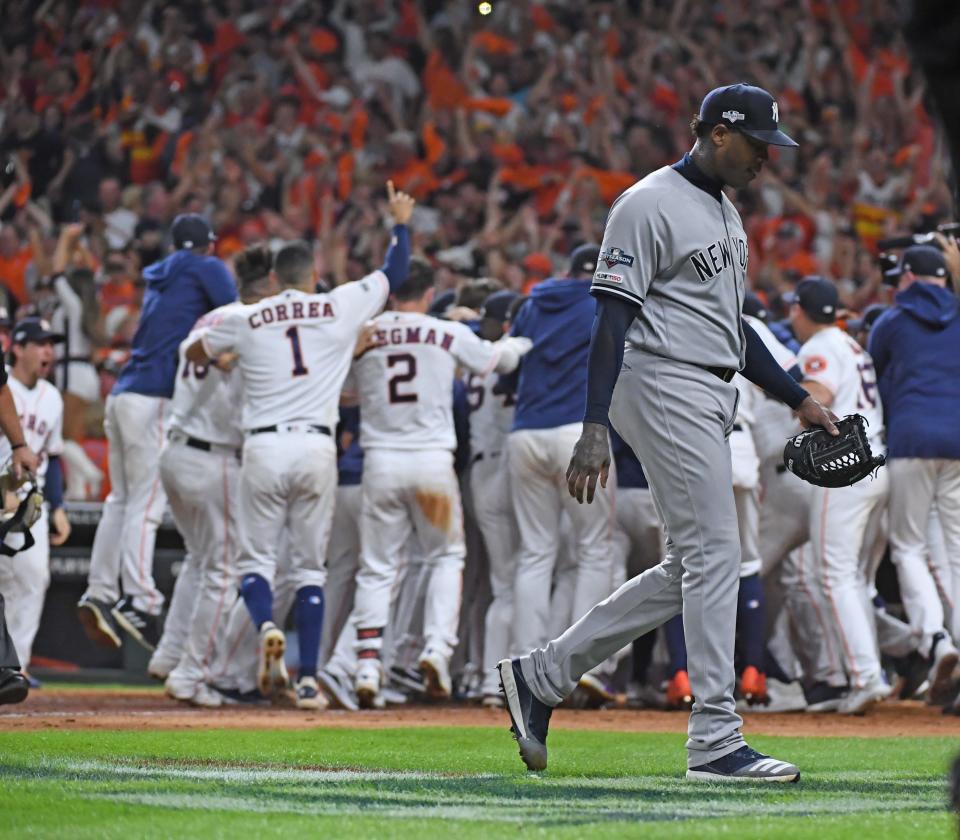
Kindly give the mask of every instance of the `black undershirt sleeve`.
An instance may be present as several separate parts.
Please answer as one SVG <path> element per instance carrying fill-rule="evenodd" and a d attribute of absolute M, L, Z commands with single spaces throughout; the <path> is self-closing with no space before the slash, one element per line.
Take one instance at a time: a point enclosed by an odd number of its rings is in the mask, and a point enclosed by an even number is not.
<path fill-rule="evenodd" d="M 786 404 L 792 409 L 796 409 L 809 394 L 797 382 L 793 375 L 783 369 L 769 351 L 758 334 L 746 320 L 742 320 L 743 331 L 746 339 L 746 358 L 745 367 L 741 372 L 743 376 L 775 398 Z"/>
<path fill-rule="evenodd" d="M 592 329 L 588 360 L 586 409 L 583 421 L 607 425 L 609 408 L 614 388 L 621 369 L 626 334 L 635 317 L 639 314 L 640 307 L 623 299 L 604 294 L 598 294 L 596 312 Z"/>

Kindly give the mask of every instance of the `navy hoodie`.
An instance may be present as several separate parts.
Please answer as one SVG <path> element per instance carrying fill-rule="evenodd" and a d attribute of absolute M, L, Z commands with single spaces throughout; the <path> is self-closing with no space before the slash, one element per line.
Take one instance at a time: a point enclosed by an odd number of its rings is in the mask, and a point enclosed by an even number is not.
<path fill-rule="evenodd" d="M 168 398 L 172 396 L 178 363 L 178 348 L 201 316 L 213 309 L 237 300 L 236 284 L 224 263 L 216 257 L 196 254 L 188 250 L 179 250 L 162 260 L 149 266 L 143 271 L 146 287 L 138 327 L 133 340 L 131 358 L 122 371 L 112 391 L 114 395 L 126 392 Z"/>
<path fill-rule="evenodd" d="M 928 283 L 917 281 L 895 296 L 895 304 L 876 321 L 870 333 L 869 350 L 875 364 L 880 392 L 886 415 L 888 458 L 933 458 L 960 459 L 960 314 L 960 301 L 951 290 Z"/>
<path fill-rule="evenodd" d="M 590 292 L 590 280 L 550 279 L 535 286 L 517 315 L 511 333 L 532 339 L 533 347 L 524 357 L 520 366 L 516 408 L 513 430 L 553 428 L 582 421 L 585 407 L 587 360 L 596 303 Z"/>

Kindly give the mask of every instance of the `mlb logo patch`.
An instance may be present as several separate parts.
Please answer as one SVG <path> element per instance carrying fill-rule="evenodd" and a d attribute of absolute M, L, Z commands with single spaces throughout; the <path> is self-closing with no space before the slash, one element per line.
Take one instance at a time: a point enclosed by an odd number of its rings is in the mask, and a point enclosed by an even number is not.
<path fill-rule="evenodd" d="M 600 260 L 604 261 L 608 268 L 613 268 L 614 265 L 621 264 L 629 267 L 633 265 L 634 260 L 633 256 L 625 253 L 622 249 L 616 247 L 612 247 L 607 250 L 600 253 Z"/>

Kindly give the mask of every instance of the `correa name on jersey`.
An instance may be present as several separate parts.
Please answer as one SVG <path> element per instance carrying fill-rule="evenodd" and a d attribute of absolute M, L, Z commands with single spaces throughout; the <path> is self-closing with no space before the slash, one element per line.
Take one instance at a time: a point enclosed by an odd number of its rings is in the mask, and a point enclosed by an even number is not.
<path fill-rule="evenodd" d="M 454 335 L 441 331 L 438 338 L 438 331 L 432 328 L 424 330 L 419 326 L 409 326 L 377 330 L 375 336 L 377 343 L 381 345 L 418 344 L 439 346 L 445 350 L 449 350 L 454 340 Z"/>
<path fill-rule="evenodd" d="M 248 320 L 251 328 L 256 329 L 268 324 L 285 321 L 310 319 L 319 320 L 331 320 L 336 318 L 336 312 L 331 302 L 314 300 L 306 302 L 277 303 L 252 313 Z"/>

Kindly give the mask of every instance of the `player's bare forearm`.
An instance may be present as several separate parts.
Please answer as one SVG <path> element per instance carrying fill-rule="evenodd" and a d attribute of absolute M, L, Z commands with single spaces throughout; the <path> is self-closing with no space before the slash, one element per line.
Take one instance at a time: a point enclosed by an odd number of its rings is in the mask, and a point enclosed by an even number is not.
<path fill-rule="evenodd" d="M 566 474 L 569 492 L 579 503 L 583 503 L 585 493 L 587 503 L 593 503 L 598 479 L 601 487 L 606 488 L 611 460 L 607 427 L 603 424 L 591 422 L 584 422 L 581 435 L 575 446 Z"/>
<path fill-rule="evenodd" d="M 198 339 L 188 347 L 185 354 L 187 360 L 194 364 L 205 365 L 209 363 L 210 359 L 205 350 L 201 339 Z"/>
<path fill-rule="evenodd" d="M 19 478 L 24 468 L 32 472 L 37 472 L 39 464 L 38 456 L 25 444 L 24 436 L 13 396 L 8 385 L 4 384 L 0 389 L 0 430 L 9 442 L 12 448 L 12 463 L 14 474 Z"/>

